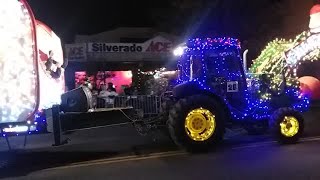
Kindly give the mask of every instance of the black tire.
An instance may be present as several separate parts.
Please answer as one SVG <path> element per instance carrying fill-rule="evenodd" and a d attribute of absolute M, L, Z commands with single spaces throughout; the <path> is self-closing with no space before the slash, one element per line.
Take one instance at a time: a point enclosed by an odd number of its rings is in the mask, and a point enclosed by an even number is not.
<path fill-rule="evenodd" d="M 170 110 L 174 105 L 174 101 L 168 98 L 164 98 L 161 104 L 160 111 L 161 115 L 162 114 L 165 121 L 163 122 L 167 122 L 168 118 L 169 118 L 169 114 Z"/>
<path fill-rule="evenodd" d="M 248 124 L 246 124 L 242 127 L 248 132 L 249 135 L 261 135 L 266 134 L 269 128 L 268 119 L 264 120 L 261 120 L 256 122 L 252 122 Z"/>
<path fill-rule="evenodd" d="M 174 103 L 174 101 L 170 99 L 164 99 L 162 103 L 161 104 L 160 113 L 162 118 L 161 119 L 161 124 L 168 125 L 167 123 L 168 123 L 170 109 L 173 107 Z M 163 129 L 163 133 L 168 137 L 171 138 L 170 133 L 168 128 L 164 128 L 166 129 Z"/>
<path fill-rule="evenodd" d="M 190 152 L 203 152 L 208 150 L 212 147 L 220 143 L 223 137 L 225 128 L 225 114 L 222 107 L 221 103 L 214 99 L 208 96 L 202 95 L 194 95 L 180 100 L 175 104 L 169 114 L 169 119 L 167 124 L 168 126 L 170 135 L 173 141 L 180 147 Z M 196 141 L 190 138 L 187 133 L 185 129 L 185 119 L 190 111 L 199 108 L 203 108 L 208 110 L 215 115 L 215 121 L 216 125 L 212 135 L 206 140 L 202 141 Z"/>
<path fill-rule="evenodd" d="M 297 142 L 302 135 L 304 131 L 304 119 L 301 113 L 291 108 L 285 107 L 287 108 L 280 108 L 273 113 L 270 120 L 270 126 L 272 134 L 279 143 L 284 144 L 290 144 L 297 143 Z M 297 133 L 291 137 L 286 136 L 281 133 L 281 127 L 280 125 L 283 120 L 284 120 L 285 116 L 289 116 L 293 117 L 297 120 L 299 124 L 299 128 Z"/>

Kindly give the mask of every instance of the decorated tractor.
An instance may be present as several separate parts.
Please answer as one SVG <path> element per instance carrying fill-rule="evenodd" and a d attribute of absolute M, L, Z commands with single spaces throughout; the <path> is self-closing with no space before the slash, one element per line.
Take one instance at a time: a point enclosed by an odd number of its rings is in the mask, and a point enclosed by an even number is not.
<path fill-rule="evenodd" d="M 179 56 L 178 64 L 179 72 L 179 78 L 178 83 L 173 90 L 173 102 L 166 104 L 173 104 L 170 111 L 167 124 L 172 138 L 178 144 L 190 150 L 202 150 L 216 144 L 222 140 L 225 130 L 228 125 L 236 123 L 242 125 L 251 133 L 257 133 L 265 131 L 269 126 L 273 134 L 280 143 L 296 143 L 303 131 L 303 118 L 300 112 L 307 110 L 309 102 L 307 98 L 300 95 L 298 86 L 288 85 L 286 77 L 283 73 L 278 77 L 267 74 L 247 74 L 243 66 L 242 59 L 240 55 L 240 45 L 238 40 L 230 38 L 206 38 L 204 39 L 192 39 L 183 46 L 176 49 L 175 54 Z M 280 78 L 282 81 L 280 87 L 273 89 L 275 85 L 271 84 L 273 78 Z M 284 73 L 288 65 L 282 62 L 282 70 Z"/>
<path fill-rule="evenodd" d="M 251 134 L 263 133 L 268 127 L 276 139 L 281 143 L 296 143 L 303 132 L 303 119 L 300 113 L 308 109 L 310 95 L 304 91 L 305 82 L 303 78 L 298 79 L 297 70 L 303 61 L 315 61 L 320 59 L 320 5 L 315 5 L 310 12 L 309 30 L 298 35 L 295 40 L 286 41 L 277 39 L 270 43 L 257 59 L 253 63 L 250 69 L 246 73 L 246 61 L 243 68 L 239 51 L 240 46 L 237 40 L 229 38 L 217 38 L 193 39 L 183 46 L 176 49 L 175 54 L 179 56 L 179 69 L 180 73 L 179 84 L 173 90 L 174 102 L 169 115 L 168 126 L 172 137 L 177 144 L 192 150 L 204 149 L 217 143 L 222 139 L 225 127 L 230 124 L 240 123 Z M 311 97 L 316 99 L 320 86 L 318 90 L 314 89 Z"/>

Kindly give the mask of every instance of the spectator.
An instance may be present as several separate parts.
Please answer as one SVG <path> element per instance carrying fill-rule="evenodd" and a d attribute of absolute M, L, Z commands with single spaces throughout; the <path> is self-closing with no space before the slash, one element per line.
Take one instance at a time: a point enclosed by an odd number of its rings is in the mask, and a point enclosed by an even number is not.
<path fill-rule="evenodd" d="M 117 95 L 118 97 L 118 94 L 110 88 L 107 89 L 105 85 L 102 85 L 101 87 L 102 89 L 99 94 L 98 97 L 101 98 L 105 100 L 105 107 L 108 108 L 112 108 L 114 104 L 114 100 Z"/>
<path fill-rule="evenodd" d="M 112 82 L 109 82 L 108 85 L 108 89 L 107 87 L 108 91 L 110 88 L 110 91 L 112 91 L 116 92 L 116 90 Z"/>
<path fill-rule="evenodd" d="M 122 92 L 119 94 L 122 96 L 128 95 L 127 91 L 126 91 L 129 86 L 127 85 L 121 85 Z"/>

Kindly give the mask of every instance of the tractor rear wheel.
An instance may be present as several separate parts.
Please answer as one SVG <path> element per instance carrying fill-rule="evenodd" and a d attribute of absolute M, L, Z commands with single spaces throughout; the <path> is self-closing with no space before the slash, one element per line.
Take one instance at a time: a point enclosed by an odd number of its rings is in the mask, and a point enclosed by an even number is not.
<path fill-rule="evenodd" d="M 209 150 L 209 148 L 217 144 L 222 140 L 225 128 L 225 114 L 221 105 L 218 101 L 210 97 L 203 95 L 195 95 L 180 100 L 175 104 L 169 114 L 168 126 L 171 137 L 176 144 L 181 147 L 191 152 L 201 152 Z"/>
<path fill-rule="evenodd" d="M 270 125 L 272 132 L 275 137 L 277 141 L 283 144 L 292 144 L 297 142 L 302 135 L 304 130 L 304 120 L 302 115 L 298 112 L 291 108 L 281 108 L 277 110 L 276 110 L 271 117 L 270 121 Z"/>

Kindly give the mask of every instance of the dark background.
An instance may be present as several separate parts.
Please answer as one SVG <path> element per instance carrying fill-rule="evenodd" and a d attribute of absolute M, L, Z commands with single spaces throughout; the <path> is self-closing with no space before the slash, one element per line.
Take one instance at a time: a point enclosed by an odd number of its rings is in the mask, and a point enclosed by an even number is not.
<path fill-rule="evenodd" d="M 308 28 L 309 10 L 314 4 L 319 2 L 315 0 L 224 0 L 139 0 L 135 1 L 131 0 L 104 1 L 98 0 L 85 0 L 81 1 L 67 0 L 56 0 L 52 1 L 34 0 L 28 0 L 31 6 L 37 19 L 41 20 L 51 27 L 62 39 L 63 43 L 72 43 L 75 34 L 92 34 L 101 32 L 119 27 L 152 27 L 160 31 L 174 34 L 186 38 L 208 36 L 232 36 L 240 39 L 244 48 L 250 48 L 249 59 L 255 58 L 267 42 L 277 37 L 294 38 L 295 36 Z M 298 18 L 291 17 L 295 15 L 300 17 Z M 306 7 L 301 7 L 302 2 Z"/>

